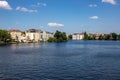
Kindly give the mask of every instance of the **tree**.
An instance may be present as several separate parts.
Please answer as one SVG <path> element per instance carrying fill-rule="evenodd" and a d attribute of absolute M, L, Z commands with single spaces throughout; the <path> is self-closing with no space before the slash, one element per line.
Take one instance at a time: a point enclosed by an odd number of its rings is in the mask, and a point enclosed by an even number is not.
<path fill-rule="evenodd" d="M 2 42 L 6 43 L 10 41 L 11 39 L 11 37 L 9 33 L 5 30 L 0 30 L 0 42 Z"/>
<path fill-rule="evenodd" d="M 56 42 L 57 41 L 56 38 L 52 37 L 54 38 L 50 37 L 48 40 L 48 42 Z"/>
<path fill-rule="evenodd" d="M 110 35 L 108 33 L 105 37 L 105 40 L 110 40 Z"/>
<path fill-rule="evenodd" d="M 65 32 L 62 32 L 61 34 L 62 36 L 60 37 L 64 40 L 62 41 L 67 41 L 67 36 Z"/>
<path fill-rule="evenodd" d="M 96 36 L 94 34 L 92 37 L 92 40 L 96 40 Z"/>
<path fill-rule="evenodd" d="M 115 33 L 111 33 L 112 37 L 112 40 L 117 40 L 117 34 Z"/>
<path fill-rule="evenodd" d="M 57 30 L 55 33 L 53 38 L 49 38 L 48 41 L 49 42 L 60 42 L 67 41 L 67 37 L 65 32 L 61 32 Z"/>
<path fill-rule="evenodd" d="M 89 40 L 89 37 L 87 33 L 85 31 L 84 33 L 84 40 Z"/>
<path fill-rule="evenodd" d="M 61 32 L 57 30 L 54 35 L 55 38 L 58 39 L 60 38 L 61 34 Z"/>
<path fill-rule="evenodd" d="M 104 39 L 102 35 L 100 35 L 98 39 L 99 40 L 103 40 Z"/>
<path fill-rule="evenodd" d="M 68 37 L 69 40 L 72 40 L 72 36 L 71 33 Z"/>

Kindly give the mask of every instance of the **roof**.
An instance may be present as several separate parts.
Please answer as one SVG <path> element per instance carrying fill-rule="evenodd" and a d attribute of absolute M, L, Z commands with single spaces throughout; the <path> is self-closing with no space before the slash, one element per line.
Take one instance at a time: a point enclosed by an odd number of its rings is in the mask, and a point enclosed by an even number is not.
<path fill-rule="evenodd" d="M 54 33 L 46 31 L 41 31 L 41 33 L 45 32 L 47 34 L 54 34 Z"/>
<path fill-rule="evenodd" d="M 75 33 L 72 35 L 85 35 L 82 33 Z"/>
<path fill-rule="evenodd" d="M 16 29 L 11 29 L 13 30 L 8 30 L 8 32 L 22 32 L 20 30 Z"/>
<path fill-rule="evenodd" d="M 40 32 L 40 30 L 33 29 L 29 29 L 29 30 L 26 31 L 28 32 Z"/>
<path fill-rule="evenodd" d="M 46 33 L 50 34 L 54 34 L 51 32 L 46 31 Z"/>

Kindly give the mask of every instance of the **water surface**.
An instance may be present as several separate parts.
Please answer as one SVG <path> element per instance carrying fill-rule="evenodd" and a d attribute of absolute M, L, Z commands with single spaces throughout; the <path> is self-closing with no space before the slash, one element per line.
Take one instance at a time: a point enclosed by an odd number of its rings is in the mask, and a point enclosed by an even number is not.
<path fill-rule="evenodd" d="M 3 46 L 0 46 L 0 80 L 120 80 L 120 41 L 68 41 L 70 42 L 56 43 L 48 43 L 32 44 L 34 43 L 26 44 L 28 43 L 22 44 L 15 44 Z"/>

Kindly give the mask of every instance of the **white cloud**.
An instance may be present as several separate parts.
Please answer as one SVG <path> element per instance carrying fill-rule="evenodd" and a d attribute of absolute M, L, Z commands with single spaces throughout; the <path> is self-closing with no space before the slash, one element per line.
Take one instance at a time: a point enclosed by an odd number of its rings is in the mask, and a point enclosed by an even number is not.
<path fill-rule="evenodd" d="M 48 4 L 44 3 L 39 2 L 36 4 L 30 6 L 37 7 L 42 6 L 46 7 L 47 5 Z"/>
<path fill-rule="evenodd" d="M 64 25 L 65 24 L 55 23 L 50 22 L 52 23 L 48 23 L 48 26 L 53 27 L 63 27 Z"/>
<path fill-rule="evenodd" d="M 37 3 L 38 6 L 47 6 L 47 4 L 45 3 Z"/>
<path fill-rule="evenodd" d="M 15 9 L 23 12 L 37 12 L 37 10 L 28 9 L 24 7 L 18 7 Z"/>
<path fill-rule="evenodd" d="M 89 7 L 97 7 L 97 4 L 90 4 Z"/>
<path fill-rule="evenodd" d="M 107 3 L 111 3 L 109 4 L 115 5 L 116 4 L 116 0 L 102 0 L 102 2 Z"/>
<path fill-rule="evenodd" d="M 7 1 L 3 0 L 0 0 L 0 8 L 10 10 L 12 10 L 11 6 L 9 5 Z"/>
<path fill-rule="evenodd" d="M 100 18 L 97 16 L 91 16 L 90 19 L 94 19 L 95 20 Z"/>

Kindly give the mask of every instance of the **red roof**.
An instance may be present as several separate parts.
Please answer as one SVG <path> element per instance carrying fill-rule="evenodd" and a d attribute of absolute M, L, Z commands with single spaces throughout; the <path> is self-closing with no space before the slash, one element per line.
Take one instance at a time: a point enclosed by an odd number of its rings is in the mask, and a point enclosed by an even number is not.
<path fill-rule="evenodd" d="M 20 32 L 22 31 L 15 29 L 17 30 L 13 29 L 15 30 L 8 30 L 8 32 Z"/>

